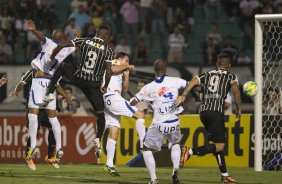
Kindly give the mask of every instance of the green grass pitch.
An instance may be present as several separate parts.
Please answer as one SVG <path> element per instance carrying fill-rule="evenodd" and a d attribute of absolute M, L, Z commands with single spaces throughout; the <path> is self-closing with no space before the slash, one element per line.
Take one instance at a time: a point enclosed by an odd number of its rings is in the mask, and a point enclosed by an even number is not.
<path fill-rule="evenodd" d="M 0 164 L 0 184 L 79 184 L 77 183 L 84 184 L 135 184 L 148 183 L 150 179 L 148 174 L 146 168 L 140 168 L 121 166 L 117 167 L 121 177 L 113 177 L 103 170 L 103 165 L 82 165 L 62 164 L 60 169 L 53 168 L 49 165 L 41 164 L 37 164 L 37 171 L 31 171 L 25 164 Z M 229 168 L 229 172 L 241 184 L 282 184 L 282 175 L 281 171 L 272 171 L 256 172 L 250 168 Z M 220 183 L 219 178 L 219 172 L 217 168 L 200 168 L 196 167 L 188 168 L 189 167 L 180 169 L 180 184 L 202 184 L 206 183 L 211 184 L 216 183 Z M 171 168 L 157 168 L 157 175 L 160 184 L 171 184 Z"/>

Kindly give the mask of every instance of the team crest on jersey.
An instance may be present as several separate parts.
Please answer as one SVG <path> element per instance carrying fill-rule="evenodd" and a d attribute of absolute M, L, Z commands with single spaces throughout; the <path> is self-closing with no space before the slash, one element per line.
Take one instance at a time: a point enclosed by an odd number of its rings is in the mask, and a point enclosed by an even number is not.
<path fill-rule="evenodd" d="M 165 87 L 161 87 L 158 91 L 158 95 L 160 96 L 164 95 L 167 90 L 167 88 Z"/>

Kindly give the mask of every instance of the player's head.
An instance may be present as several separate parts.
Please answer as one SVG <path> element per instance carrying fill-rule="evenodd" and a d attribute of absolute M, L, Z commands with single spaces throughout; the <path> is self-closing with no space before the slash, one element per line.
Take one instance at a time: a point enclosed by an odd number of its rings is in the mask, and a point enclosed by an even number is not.
<path fill-rule="evenodd" d="M 228 70 L 230 69 L 231 65 L 230 63 L 231 59 L 229 54 L 225 53 L 222 53 L 218 55 L 217 60 L 217 66 L 219 69 Z"/>
<path fill-rule="evenodd" d="M 162 59 L 157 59 L 154 63 L 154 69 L 156 76 L 161 76 L 166 74 L 167 69 L 167 65 L 166 61 L 165 61 Z"/>
<path fill-rule="evenodd" d="M 55 29 L 52 34 L 52 40 L 57 43 L 59 43 L 65 40 L 64 32 L 60 29 Z"/>
<path fill-rule="evenodd" d="M 137 87 L 139 91 L 140 90 L 146 85 L 146 82 L 144 81 L 138 81 Z"/>
<path fill-rule="evenodd" d="M 70 98 L 71 98 L 73 94 L 73 91 L 71 87 L 66 87 L 64 88 L 66 95 Z"/>
<path fill-rule="evenodd" d="M 102 25 L 98 28 L 97 27 L 96 33 L 96 37 L 103 39 L 106 43 L 107 42 L 111 34 L 111 30 L 108 26 Z"/>
<path fill-rule="evenodd" d="M 117 59 L 121 62 L 119 63 L 122 64 L 122 65 L 128 63 L 129 63 L 129 57 L 127 53 L 123 52 L 120 52 L 115 55 L 115 59 Z"/>

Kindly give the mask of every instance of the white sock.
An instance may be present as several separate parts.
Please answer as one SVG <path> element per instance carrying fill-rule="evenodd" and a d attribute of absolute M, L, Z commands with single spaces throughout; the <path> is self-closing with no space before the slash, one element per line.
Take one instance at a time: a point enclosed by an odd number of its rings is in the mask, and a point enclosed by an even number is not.
<path fill-rule="evenodd" d="M 157 179 L 155 169 L 156 171 L 156 166 L 155 161 L 153 156 L 152 151 L 145 151 L 141 152 L 143 153 L 144 160 L 147 168 L 149 172 L 151 179 L 151 181 L 155 181 L 153 180 Z"/>
<path fill-rule="evenodd" d="M 222 176 L 229 176 L 229 174 L 227 173 L 222 173 Z"/>
<path fill-rule="evenodd" d="M 34 114 L 28 113 L 29 129 L 30 142 L 30 146 L 33 150 L 36 146 L 37 137 L 38 121 L 38 115 Z"/>
<path fill-rule="evenodd" d="M 181 155 L 181 149 L 179 144 L 176 144 L 172 146 L 171 151 L 171 158 L 173 165 L 173 173 L 174 171 L 174 170 L 178 170 L 179 168 L 180 159 Z"/>
<path fill-rule="evenodd" d="M 113 162 L 115 153 L 116 145 L 116 141 L 112 139 L 108 139 L 107 142 L 106 146 L 107 154 L 107 160 L 106 165 L 110 166 L 108 167 L 112 167 L 114 166 Z"/>
<path fill-rule="evenodd" d="M 61 150 L 61 129 L 60 124 L 57 118 L 58 117 L 53 117 L 55 118 L 49 118 L 49 121 L 52 126 L 53 133 L 56 141 L 56 150 L 57 152 L 60 148 Z"/>
<path fill-rule="evenodd" d="M 188 151 L 189 155 L 193 155 L 193 151 L 191 147 Z"/>
<path fill-rule="evenodd" d="M 140 143 L 140 148 L 143 148 L 143 144 L 144 138 L 146 134 L 145 123 L 144 125 L 145 120 L 143 119 L 137 119 L 136 122 L 136 130 L 139 137 Z"/>

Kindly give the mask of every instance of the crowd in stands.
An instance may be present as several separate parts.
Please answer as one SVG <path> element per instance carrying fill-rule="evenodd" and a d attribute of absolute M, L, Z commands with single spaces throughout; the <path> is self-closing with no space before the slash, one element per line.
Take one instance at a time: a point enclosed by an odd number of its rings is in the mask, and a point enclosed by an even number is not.
<path fill-rule="evenodd" d="M 53 29 L 63 25 L 67 39 L 74 39 L 72 32 L 73 28 L 77 28 L 81 30 L 83 37 L 93 36 L 97 27 L 103 24 L 109 25 L 113 29 L 113 34 L 110 43 L 111 47 L 116 51 L 124 51 L 129 54 L 134 60 L 138 64 L 149 62 L 151 57 L 152 52 L 160 52 L 170 63 L 183 62 L 185 59 L 185 51 L 189 49 L 189 36 L 193 36 L 195 22 L 194 13 L 197 7 L 203 11 L 203 20 L 215 22 L 209 32 L 208 29 L 206 39 L 202 45 L 202 49 L 203 61 L 198 61 L 207 64 L 214 64 L 217 52 L 225 51 L 231 54 L 233 59 L 233 63 L 250 63 L 252 62 L 243 48 L 233 43 L 233 34 L 227 37 L 223 37 L 219 30 L 222 10 L 228 15 L 230 21 L 238 23 L 243 32 L 247 34 L 250 40 L 254 41 L 254 14 L 261 13 L 282 13 L 282 0 L 212 0 L 100 0 L 72 0 L 69 6 L 69 13 L 65 22 L 58 22 L 58 8 L 55 0 L 3 0 L 0 9 L 0 64 L 24 63 L 27 64 L 34 56 L 39 44 L 34 36 L 26 31 L 24 24 L 26 19 L 33 19 L 36 23 L 37 27 L 49 36 Z M 159 40 L 160 44 L 156 44 Z"/>

